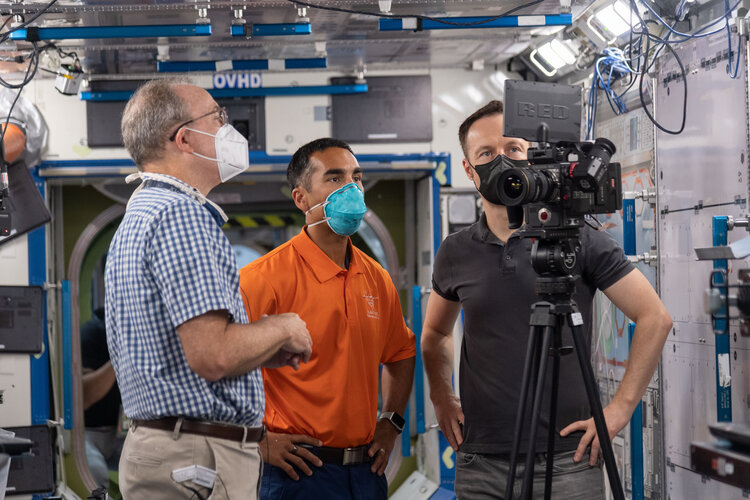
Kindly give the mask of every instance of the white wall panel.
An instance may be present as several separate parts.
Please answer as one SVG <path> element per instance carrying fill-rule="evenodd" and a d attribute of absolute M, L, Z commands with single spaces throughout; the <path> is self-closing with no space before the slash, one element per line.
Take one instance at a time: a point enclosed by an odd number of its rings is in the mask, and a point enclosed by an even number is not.
<path fill-rule="evenodd" d="M 712 217 L 730 215 L 736 218 L 747 216 L 748 157 L 747 81 L 743 54 L 739 79 L 733 80 L 726 73 L 726 60 L 701 65 L 726 51 L 726 37 L 709 37 L 686 42 L 675 47 L 687 70 L 688 96 L 687 120 L 684 132 L 679 135 L 657 133 L 657 162 L 659 181 L 659 268 L 662 298 L 676 323 L 662 354 L 665 454 L 667 461 L 667 495 L 671 499 L 745 498 L 740 489 L 704 478 L 690 471 L 690 442 L 712 440 L 707 426 L 717 420 L 715 338 L 709 316 L 703 309 L 703 292 L 708 287 L 713 261 L 696 261 L 694 249 L 713 246 Z M 662 58 L 655 80 L 657 120 L 669 128 L 678 128 L 682 116 L 683 80 L 675 75 L 680 71 L 672 56 Z M 748 410 L 748 339 L 736 336 L 737 326 L 735 321 L 730 324 L 731 348 L 733 421 L 748 421 L 750 414 Z M 729 282 L 736 282 L 738 268 L 748 267 L 748 261 L 729 261 Z M 727 232 L 730 243 L 749 235 L 743 228 Z"/>

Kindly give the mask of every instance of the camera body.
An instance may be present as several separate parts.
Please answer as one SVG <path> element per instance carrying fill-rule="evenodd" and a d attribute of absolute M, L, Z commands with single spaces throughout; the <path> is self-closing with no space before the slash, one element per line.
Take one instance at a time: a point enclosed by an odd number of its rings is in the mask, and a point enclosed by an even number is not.
<path fill-rule="evenodd" d="M 527 231 L 534 231 L 534 236 L 544 239 L 564 238 L 568 231 L 580 228 L 584 215 L 612 213 L 621 208 L 622 201 L 620 164 L 608 162 L 616 149 L 610 141 L 601 138 L 592 143 L 561 142 L 551 147 L 533 148 L 528 151 L 529 167 L 507 167 L 497 179 L 496 189 L 499 198 L 506 207 L 523 206 Z M 509 218 L 512 227 L 519 227 L 522 223 L 519 212 L 511 210 Z"/>
<path fill-rule="evenodd" d="M 593 142 L 580 142 L 582 117 L 582 87 L 553 83 L 506 80 L 503 135 L 537 142 L 540 147 L 530 149 L 527 155 L 528 165 L 519 165 L 517 161 L 508 160 L 499 174 L 492 179 L 498 199 L 508 208 L 509 228 L 519 228 L 525 220 L 526 225 L 520 232 L 521 237 L 535 239 L 531 253 L 532 265 L 540 276 L 565 276 L 574 272 L 578 251 L 580 247 L 579 237 L 586 215 L 611 213 L 622 208 L 621 164 L 609 162 L 616 151 L 614 143 L 600 137 Z"/>

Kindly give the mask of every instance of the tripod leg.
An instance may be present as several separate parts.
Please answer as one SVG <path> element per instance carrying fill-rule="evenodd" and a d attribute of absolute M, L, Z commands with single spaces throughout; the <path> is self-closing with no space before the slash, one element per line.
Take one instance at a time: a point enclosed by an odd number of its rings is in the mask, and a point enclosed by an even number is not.
<path fill-rule="evenodd" d="M 615 500 L 625 500 L 611 442 L 606 425 L 598 389 L 596 385 L 593 370 L 588 359 L 588 350 L 583 338 L 583 333 L 581 325 L 570 324 L 575 345 L 577 358 L 578 358 L 588 398 L 595 424 L 607 471 L 610 486 Z"/>
<path fill-rule="evenodd" d="M 538 373 L 535 386 L 534 400 L 530 425 L 529 438 L 521 497 L 524 500 L 532 498 L 533 490 L 533 483 L 536 434 L 540 412 L 546 377 L 546 372 L 548 356 L 545 355 L 549 350 L 553 327 L 546 325 L 542 342 Z"/>
<path fill-rule="evenodd" d="M 561 336 L 562 326 L 561 324 L 562 318 L 558 318 L 558 323 L 554 333 L 552 341 L 553 359 L 552 384 L 550 399 L 550 414 L 548 432 L 548 443 L 545 477 L 545 485 L 544 496 L 545 500 L 551 500 L 552 478 L 553 469 L 556 432 L 556 420 L 558 393 L 559 384 Z"/>
<path fill-rule="evenodd" d="M 539 332 L 537 326 L 531 326 L 528 340 L 519 398 L 519 406 L 516 419 L 514 437 L 509 464 L 509 471 L 506 484 L 505 497 L 506 500 L 512 500 L 513 496 L 513 489 L 522 432 L 526 414 L 527 398 L 530 388 L 535 386 L 535 384 L 531 385 L 532 381 L 532 376 L 538 368 L 538 364 L 540 353 L 538 347 L 538 340 Z"/>

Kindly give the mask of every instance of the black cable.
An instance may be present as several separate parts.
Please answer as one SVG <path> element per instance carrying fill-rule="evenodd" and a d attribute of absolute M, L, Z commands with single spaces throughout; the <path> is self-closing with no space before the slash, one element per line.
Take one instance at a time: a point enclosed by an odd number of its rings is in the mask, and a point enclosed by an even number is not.
<path fill-rule="evenodd" d="M 683 105 L 683 113 L 681 127 L 677 130 L 670 130 L 662 126 L 649 111 L 644 99 L 643 82 L 646 71 L 642 72 L 640 76 L 639 89 L 639 98 L 644 111 L 651 122 L 659 129 L 666 133 L 674 135 L 678 135 L 684 130 L 686 122 L 687 106 L 687 91 L 688 89 L 686 72 L 683 64 L 674 48 L 672 48 L 671 44 L 663 43 L 672 53 L 680 68 L 682 75 L 684 88 Z M 650 43 L 651 34 L 647 39 Z M 655 100 L 655 95 L 651 97 Z"/>
<path fill-rule="evenodd" d="M 200 493 L 197 489 L 190 487 L 186 485 L 182 484 L 182 486 L 189 490 L 193 492 L 193 493 L 190 498 L 192 499 L 192 497 L 197 495 L 198 499 L 201 500 L 206 500 Z"/>
<path fill-rule="evenodd" d="M 456 22 L 430 16 L 416 15 L 391 14 L 387 13 L 362 11 L 314 4 L 299 0 L 286 0 L 291 3 L 310 8 L 338 12 L 371 16 L 383 18 L 393 18 L 397 19 L 410 18 L 415 18 L 423 21 L 427 20 L 453 26 L 463 26 L 467 27 L 474 26 L 479 26 L 510 15 L 523 9 L 542 3 L 544 0 L 533 0 L 527 3 L 509 10 L 509 11 L 478 21 L 468 23 Z"/>
<path fill-rule="evenodd" d="M 4 143 L 0 139 L 0 211 L 5 211 L 5 201 L 9 194 L 8 174 Z M 6 125 L 7 128 L 7 122 Z"/>

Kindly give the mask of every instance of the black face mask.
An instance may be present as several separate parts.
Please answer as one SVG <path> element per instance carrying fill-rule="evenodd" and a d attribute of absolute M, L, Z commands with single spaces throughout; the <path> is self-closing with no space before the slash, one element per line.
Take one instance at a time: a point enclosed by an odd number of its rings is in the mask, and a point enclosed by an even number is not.
<path fill-rule="evenodd" d="M 499 177 L 507 169 L 514 168 L 529 167 L 528 160 L 515 160 L 503 155 L 499 155 L 489 162 L 484 164 L 474 166 L 469 163 L 477 173 L 480 180 L 478 191 L 488 202 L 498 205 L 502 205 L 498 195 L 497 188 Z"/>

